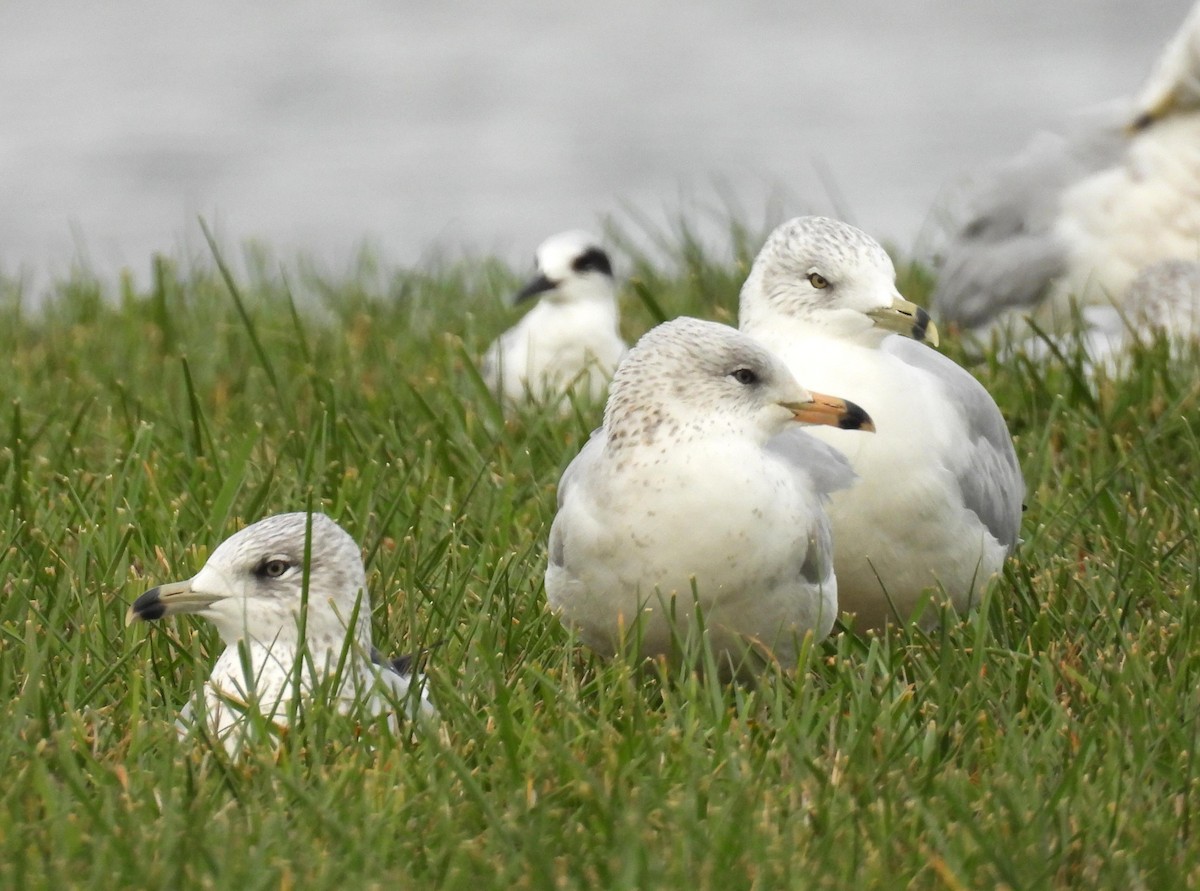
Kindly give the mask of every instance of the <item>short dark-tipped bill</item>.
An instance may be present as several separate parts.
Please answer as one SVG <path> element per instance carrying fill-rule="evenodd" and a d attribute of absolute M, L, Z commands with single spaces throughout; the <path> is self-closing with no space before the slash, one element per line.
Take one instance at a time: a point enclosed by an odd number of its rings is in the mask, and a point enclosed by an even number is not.
<path fill-rule="evenodd" d="M 939 342 L 939 335 L 936 326 L 926 310 L 907 300 L 898 299 L 890 306 L 877 309 L 866 313 L 880 328 L 910 337 L 918 341 L 922 341 L 936 347 Z"/>
<path fill-rule="evenodd" d="M 126 614 L 126 625 L 132 624 L 136 620 L 154 621 L 171 615 L 200 612 L 208 606 L 221 599 L 221 595 L 193 591 L 190 580 L 168 583 L 148 590 L 134 601 Z"/>
<path fill-rule="evenodd" d="M 538 275 L 524 286 L 522 289 L 515 294 L 512 300 L 513 304 L 518 304 L 557 287 L 557 283 L 551 280 L 544 275 Z"/>
<path fill-rule="evenodd" d="M 781 403 L 792 412 L 795 419 L 808 424 L 834 426 L 843 429 L 873 432 L 875 428 L 872 420 L 865 410 L 856 404 L 847 400 L 819 393 L 810 392 L 811 401 L 799 403 Z"/>
<path fill-rule="evenodd" d="M 1133 135 L 1146 129 L 1157 122 L 1170 115 L 1179 107 L 1178 89 L 1173 89 L 1149 107 L 1142 111 L 1126 126 L 1125 130 L 1128 135 Z"/>

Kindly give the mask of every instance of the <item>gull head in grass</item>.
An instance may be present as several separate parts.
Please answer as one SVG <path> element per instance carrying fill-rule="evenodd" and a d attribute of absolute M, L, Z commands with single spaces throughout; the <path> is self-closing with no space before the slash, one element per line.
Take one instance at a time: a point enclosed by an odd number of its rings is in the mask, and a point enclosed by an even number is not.
<path fill-rule="evenodd" d="M 771 658 L 786 666 L 795 666 L 804 636 L 824 637 L 832 629 L 837 603 L 830 533 L 823 502 L 830 491 L 850 484 L 854 476 L 844 458 L 795 427 L 797 422 L 871 431 L 871 420 L 857 405 L 803 389 L 777 357 L 755 341 L 726 326 L 681 317 L 643 335 L 616 372 L 602 425 L 566 470 L 559 485 L 559 507 L 551 531 L 545 589 L 551 609 L 591 647 L 605 656 L 628 650 L 649 658 L 694 655 L 685 645 L 700 629 L 723 668 L 744 669 Z"/>
<path fill-rule="evenodd" d="M 594 237 L 576 230 L 548 238 L 538 249 L 536 257 L 537 275 L 513 297 L 515 304 L 537 299 L 537 305 L 489 347 L 481 363 L 481 374 L 488 385 L 507 406 L 530 400 L 539 403 L 555 400 L 562 411 L 570 407 L 567 390 L 598 401 L 627 347 L 620 335 L 616 285 L 609 256 Z"/>
<path fill-rule="evenodd" d="M 890 333 L 899 333 L 937 346 L 938 332 L 927 311 L 904 298 L 896 288 L 894 263 L 879 243 L 860 230 L 828 217 L 799 217 L 775 229 L 762 249 L 743 288 L 739 319 L 743 330 L 757 325 L 762 318 L 795 320 L 828 329 L 833 335 L 855 339 L 869 345 L 877 344 Z"/>
<path fill-rule="evenodd" d="M 387 664 L 371 644 L 370 605 L 360 550 L 354 539 L 326 515 L 297 512 L 268 517 L 239 531 L 218 546 L 198 574 L 187 580 L 159 585 L 140 596 L 129 609 L 126 622 L 157 620 L 174 615 L 194 614 L 213 622 L 225 645 L 200 699 L 208 728 L 233 754 L 254 722 L 247 718 L 250 708 L 262 713 L 268 725 L 284 726 L 297 688 L 305 695 L 324 689 L 344 712 L 363 699 L 368 715 L 395 714 L 396 706 L 413 713 L 433 711 L 422 690 L 415 700 L 408 690 L 414 681 L 406 659 Z M 195 708 L 190 705 L 181 717 L 181 731 L 190 730 Z"/>
<path fill-rule="evenodd" d="M 1024 485 L 1007 425 L 990 395 L 967 371 L 929 347 L 937 334 L 927 314 L 898 294 L 893 264 L 881 246 L 866 233 L 840 221 L 806 216 L 783 224 L 770 236 L 754 264 L 740 295 L 740 328 L 776 352 L 799 380 L 858 402 L 876 420 L 877 436 L 861 438 L 822 426 L 811 433 L 847 457 L 859 477 L 858 485 L 832 495 L 829 510 L 837 546 L 835 558 L 841 608 L 856 615 L 858 628 L 877 628 L 897 619 L 905 621 L 920 611 L 928 593 L 944 591 L 955 608 L 964 612 L 976 604 L 987 581 L 996 574 L 1017 543 Z M 925 611 L 927 622 L 934 621 L 934 610 Z"/>

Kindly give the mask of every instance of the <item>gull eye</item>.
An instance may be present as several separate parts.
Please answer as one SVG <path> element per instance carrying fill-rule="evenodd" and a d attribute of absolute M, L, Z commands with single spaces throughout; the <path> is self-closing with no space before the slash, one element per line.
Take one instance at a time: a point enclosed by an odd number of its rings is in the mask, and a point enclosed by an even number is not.
<path fill-rule="evenodd" d="M 817 272 L 811 272 L 808 276 L 809 283 L 816 289 L 823 289 L 827 287 L 829 283 L 828 280 Z"/>
<path fill-rule="evenodd" d="M 278 578 L 285 574 L 290 567 L 290 563 L 283 559 L 276 558 L 264 561 L 259 567 L 256 574 L 263 577 L 272 578 Z"/>
<path fill-rule="evenodd" d="M 742 367 L 731 372 L 730 376 L 740 384 L 749 386 L 758 383 L 760 380 L 759 374 L 748 368 Z"/>

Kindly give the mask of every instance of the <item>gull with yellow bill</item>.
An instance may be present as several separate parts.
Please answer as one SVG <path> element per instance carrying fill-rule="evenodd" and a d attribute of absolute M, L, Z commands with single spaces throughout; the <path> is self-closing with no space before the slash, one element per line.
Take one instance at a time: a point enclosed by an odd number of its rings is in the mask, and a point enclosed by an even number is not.
<path fill-rule="evenodd" d="M 408 657 L 388 662 L 371 644 L 369 599 L 360 549 L 352 537 L 326 514 L 298 512 L 270 516 L 238 531 L 216 548 L 198 574 L 184 581 L 167 583 L 146 591 L 128 608 L 127 624 L 192 613 L 214 623 L 225 646 L 203 688 L 181 714 L 178 726 L 182 735 L 201 725 L 233 756 L 259 728 L 282 729 L 302 701 L 323 692 L 341 713 L 360 707 L 365 716 L 385 716 L 390 727 L 398 726 L 397 712 L 412 717 L 435 713 Z"/>
<path fill-rule="evenodd" d="M 926 312 L 899 295 L 892 259 L 876 241 L 856 227 L 823 217 L 800 217 L 777 227 L 759 253 L 740 295 L 739 328 L 778 354 L 794 375 L 808 385 L 852 399 L 873 417 L 877 433 L 869 438 L 828 427 L 813 428 L 811 434 L 843 453 L 860 479 L 855 486 L 832 493 L 830 507 L 841 610 L 855 615 L 855 629 L 879 628 L 890 621 L 908 621 L 929 591 L 944 595 L 961 612 L 977 603 L 984 587 L 1017 545 L 1024 490 L 1023 478 L 1005 421 L 991 396 L 966 370 L 928 346 L 937 344 L 938 331 Z"/>

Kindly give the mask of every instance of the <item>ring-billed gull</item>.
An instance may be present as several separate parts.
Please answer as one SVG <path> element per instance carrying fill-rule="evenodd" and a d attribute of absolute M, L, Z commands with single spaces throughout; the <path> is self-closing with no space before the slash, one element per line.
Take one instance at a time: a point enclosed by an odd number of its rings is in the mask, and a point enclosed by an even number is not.
<path fill-rule="evenodd" d="M 537 275 L 513 297 L 515 303 L 538 297 L 537 305 L 515 325 L 490 345 L 481 363 L 481 372 L 489 388 L 509 404 L 531 398 L 538 402 L 562 396 L 569 387 L 599 400 L 627 347 L 620 337 L 616 288 L 609 256 L 589 234 L 572 230 L 549 238 L 539 246 L 536 256 Z"/>
<path fill-rule="evenodd" d="M 246 720 L 247 709 L 256 708 L 274 725 L 284 726 L 297 684 L 304 695 L 333 682 L 339 686 L 330 692 L 341 710 L 349 711 L 356 700 L 365 699 L 368 714 L 392 713 L 395 702 L 405 702 L 414 679 L 403 660 L 388 664 L 371 645 L 370 606 L 360 551 L 353 538 L 325 514 L 296 512 L 268 517 L 235 533 L 216 548 L 200 572 L 188 580 L 161 585 L 144 593 L 129 607 L 127 622 L 157 620 L 171 615 L 194 613 L 214 623 L 225 645 L 204 688 L 201 702 L 208 727 L 232 754 L 238 751 L 252 722 Z M 423 692 L 413 711 L 432 714 L 432 707 Z M 181 733 L 193 722 L 190 704 L 181 716 Z"/>
<path fill-rule="evenodd" d="M 687 631 L 699 604 L 712 649 L 728 666 L 755 652 L 794 666 L 798 642 L 809 632 L 824 638 L 834 623 L 837 601 L 829 527 L 823 506 L 826 495 L 854 478 L 844 458 L 794 427 L 797 422 L 871 430 L 870 419 L 855 404 L 803 390 L 779 359 L 758 343 L 725 325 L 682 318 L 657 326 L 641 338 L 617 369 L 605 409 L 604 422 L 566 470 L 559 485 L 558 510 L 551 531 L 545 585 L 550 608 L 590 646 L 605 655 L 636 644 L 644 656 L 668 655 Z"/>
<path fill-rule="evenodd" d="M 932 303 L 937 317 L 982 332 L 995 323 L 1023 331 L 1022 316 L 1029 314 L 1043 330 L 1060 330 L 1072 323 L 1071 301 L 1082 307 L 1123 304 L 1129 285 L 1142 268 L 1165 259 L 1200 260 L 1200 3 L 1196 4 L 1163 53 L 1136 103 L 1086 117 L 1066 136 L 1039 134 L 1023 153 L 980 182 L 969 208 L 968 221 L 947 246 Z"/>
<path fill-rule="evenodd" d="M 851 225 L 820 217 L 803 217 L 783 224 L 770 235 L 740 293 L 739 327 L 780 355 L 798 380 L 854 400 L 875 418 L 876 436 L 860 437 L 824 427 L 811 432 L 844 453 L 860 478 L 856 486 L 833 494 L 830 506 L 841 609 L 857 614 L 856 628 L 879 627 L 895 617 L 909 618 L 925 590 L 940 584 L 958 610 L 968 609 L 1017 544 L 1024 484 L 1006 424 L 990 395 L 966 370 L 917 340 L 936 342 L 936 331 L 924 312 L 898 294 L 892 260 L 877 242 Z"/>

